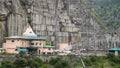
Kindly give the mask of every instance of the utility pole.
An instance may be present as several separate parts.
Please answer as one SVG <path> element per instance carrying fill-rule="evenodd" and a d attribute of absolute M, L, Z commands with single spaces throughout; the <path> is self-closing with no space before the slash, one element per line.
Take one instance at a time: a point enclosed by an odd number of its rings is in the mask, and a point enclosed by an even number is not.
<path fill-rule="evenodd" d="M 80 59 L 82 63 L 83 68 L 87 68 L 86 67 L 82 58 L 82 53 L 81 52 L 82 50 L 79 51 L 80 57 Z"/>

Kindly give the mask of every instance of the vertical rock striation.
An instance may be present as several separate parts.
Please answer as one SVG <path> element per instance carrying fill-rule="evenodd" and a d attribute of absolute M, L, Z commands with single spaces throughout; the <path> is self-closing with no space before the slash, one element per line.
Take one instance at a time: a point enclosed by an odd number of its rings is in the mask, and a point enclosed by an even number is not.
<path fill-rule="evenodd" d="M 3 26 L 7 27 L 4 29 L 8 35 L 9 36 L 18 35 L 22 35 L 22 34 L 24 30 L 27 26 L 27 24 L 30 24 L 32 27 L 35 33 L 39 36 L 46 36 L 48 39 L 48 41 L 52 41 L 54 43 L 52 44 L 61 43 L 72 43 L 73 45 L 79 42 L 83 43 L 81 44 L 87 46 L 88 42 L 92 43 L 89 45 L 93 46 L 95 44 L 90 42 L 95 42 L 91 39 L 94 39 L 94 41 L 96 37 L 95 35 L 99 34 L 100 27 L 98 23 L 94 20 L 90 14 L 90 12 L 91 10 L 86 7 L 82 0 L 0 0 L 0 14 L 2 14 L 0 17 L 4 16 L 5 20 L 2 20 L 2 21 L 5 25 Z M 70 38 L 71 37 L 73 38 Z"/>

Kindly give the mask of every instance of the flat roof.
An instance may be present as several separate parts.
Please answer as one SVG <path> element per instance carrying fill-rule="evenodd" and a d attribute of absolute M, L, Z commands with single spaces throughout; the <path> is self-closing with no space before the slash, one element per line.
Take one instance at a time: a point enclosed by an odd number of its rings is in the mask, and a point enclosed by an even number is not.
<path fill-rule="evenodd" d="M 11 37 L 6 37 L 6 39 L 20 39 L 33 40 L 46 40 L 46 38 L 45 37 L 41 37 L 31 36 L 9 36 Z"/>
<path fill-rule="evenodd" d="M 27 49 L 25 48 L 17 48 L 18 51 L 27 51 Z"/>
<path fill-rule="evenodd" d="M 120 51 L 120 48 L 111 48 L 107 50 L 114 51 Z"/>
<path fill-rule="evenodd" d="M 54 48 L 56 46 L 46 45 L 42 47 L 46 48 Z"/>

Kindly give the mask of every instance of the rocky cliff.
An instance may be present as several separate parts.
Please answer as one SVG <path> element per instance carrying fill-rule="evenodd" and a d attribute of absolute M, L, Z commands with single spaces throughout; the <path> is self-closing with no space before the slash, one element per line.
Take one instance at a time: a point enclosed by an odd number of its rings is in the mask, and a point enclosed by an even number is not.
<path fill-rule="evenodd" d="M 93 16 L 91 14 L 91 9 L 86 6 L 82 0 L 0 0 L 0 31 L 2 32 L 0 36 L 3 41 L 2 37 L 3 38 L 5 36 L 22 35 L 22 34 L 29 24 L 31 25 L 35 33 L 39 36 L 44 36 L 48 38 L 48 41 L 52 41 L 54 43 L 52 44 L 61 43 L 73 43 L 84 42 L 83 46 L 84 45 L 87 45 L 89 41 L 90 42 L 92 43 L 89 45 L 95 45 L 91 42 L 94 42 L 93 39 L 95 40 L 95 35 L 99 35 L 101 29 L 99 23 L 97 23 Z M 69 38 L 72 37 L 72 39 Z"/>

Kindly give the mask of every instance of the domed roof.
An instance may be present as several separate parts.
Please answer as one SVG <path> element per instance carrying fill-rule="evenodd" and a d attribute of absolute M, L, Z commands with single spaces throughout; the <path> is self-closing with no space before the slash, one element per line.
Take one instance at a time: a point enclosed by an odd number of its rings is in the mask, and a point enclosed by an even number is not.
<path fill-rule="evenodd" d="M 23 34 L 23 36 L 37 36 L 33 31 L 30 25 Z"/>

